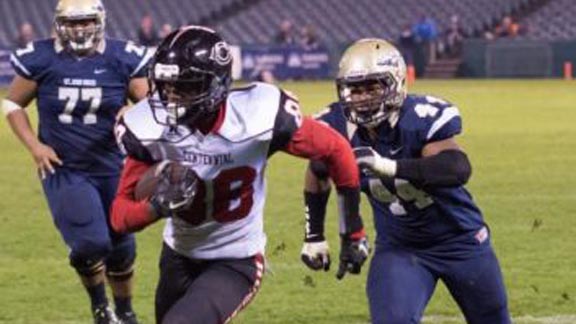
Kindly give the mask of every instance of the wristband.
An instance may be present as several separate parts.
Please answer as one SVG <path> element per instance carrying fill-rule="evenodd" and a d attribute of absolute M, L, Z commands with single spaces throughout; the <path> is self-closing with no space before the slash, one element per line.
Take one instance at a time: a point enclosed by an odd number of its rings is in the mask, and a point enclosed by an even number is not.
<path fill-rule="evenodd" d="M 16 103 L 8 99 L 3 99 L 2 102 L 2 110 L 4 114 L 4 116 L 8 116 L 11 113 L 15 111 L 23 109 L 23 107 Z"/>

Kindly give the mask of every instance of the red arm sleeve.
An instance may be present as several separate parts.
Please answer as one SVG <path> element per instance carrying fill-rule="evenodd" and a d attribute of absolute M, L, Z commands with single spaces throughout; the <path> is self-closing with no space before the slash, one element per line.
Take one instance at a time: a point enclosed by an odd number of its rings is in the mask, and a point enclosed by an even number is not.
<path fill-rule="evenodd" d="M 355 160 L 353 152 L 347 140 L 335 130 L 313 119 L 307 117 L 303 119 L 301 127 L 294 133 L 289 143 L 283 150 L 289 154 L 313 160 L 320 160 L 326 164 L 328 168 L 330 176 L 337 188 L 359 188 L 359 172 Z"/>
<path fill-rule="evenodd" d="M 152 165 L 128 157 L 124 165 L 116 196 L 112 204 L 111 211 L 111 223 L 114 230 L 120 233 L 137 231 L 156 221 L 157 217 L 152 212 L 152 208 L 147 200 L 139 201 L 134 200 L 134 190 L 140 178 Z"/>

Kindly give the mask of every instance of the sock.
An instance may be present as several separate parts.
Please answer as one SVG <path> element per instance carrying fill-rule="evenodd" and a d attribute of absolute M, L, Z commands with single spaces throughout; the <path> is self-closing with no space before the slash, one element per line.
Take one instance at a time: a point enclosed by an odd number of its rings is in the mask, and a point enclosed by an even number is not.
<path fill-rule="evenodd" d="M 116 308 L 116 313 L 119 314 L 127 314 L 125 313 L 133 312 L 131 300 L 133 299 L 130 297 L 118 297 L 114 296 L 114 301 Z"/>
<path fill-rule="evenodd" d="M 106 296 L 106 292 L 105 285 L 102 281 L 100 284 L 86 288 L 89 295 L 91 301 L 92 309 L 94 309 L 102 306 L 106 306 L 108 303 L 107 297 Z"/>

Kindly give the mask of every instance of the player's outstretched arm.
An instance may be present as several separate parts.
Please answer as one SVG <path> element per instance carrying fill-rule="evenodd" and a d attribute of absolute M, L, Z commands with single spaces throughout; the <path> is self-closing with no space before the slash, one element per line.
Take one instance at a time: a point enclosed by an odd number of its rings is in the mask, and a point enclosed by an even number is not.
<path fill-rule="evenodd" d="M 327 170 L 323 163 L 319 161 L 311 161 L 306 172 L 304 193 L 305 211 L 305 231 L 304 242 L 301 253 L 301 260 L 311 269 L 316 271 L 322 269 L 325 271 L 329 270 L 331 262 L 328 243 L 325 238 L 324 233 L 324 227 L 326 207 L 330 195 L 331 187 Z"/>
<path fill-rule="evenodd" d="M 32 100 L 36 96 L 37 86 L 37 82 L 16 75 L 10 86 L 7 96 L 2 102 L 2 109 L 13 132 L 26 147 L 33 157 L 37 165 L 40 174 L 43 180 L 48 172 L 55 173 L 54 164 L 62 165 L 62 162 L 54 150 L 50 147 L 40 142 L 32 128 L 27 114 L 24 109 Z"/>
<path fill-rule="evenodd" d="M 359 176 L 352 150 L 348 142 L 339 133 L 327 126 L 310 118 L 304 118 L 302 125 L 295 133 L 285 149 L 289 154 L 314 160 L 326 166 L 327 173 L 337 188 L 341 209 L 341 234 L 343 251 L 340 255 L 340 265 L 339 278 L 343 277 L 343 272 L 359 273 L 361 267 L 368 255 L 367 241 L 359 211 Z M 328 246 L 319 245 L 319 249 L 313 249 L 305 243 L 302 256 L 305 263 L 313 269 L 327 269 L 329 260 L 324 256 L 328 254 Z M 307 203 L 318 205 L 308 210 L 315 209 L 315 214 L 309 215 L 310 227 L 314 223 L 319 235 L 323 228 L 319 230 L 318 224 L 323 223 L 326 197 L 316 196 L 319 200 L 311 199 Z M 307 179 L 307 188 L 313 191 L 313 182 L 308 182 L 311 178 Z M 322 194 L 322 189 L 316 192 Z M 314 175 L 308 173 L 309 177 Z"/>

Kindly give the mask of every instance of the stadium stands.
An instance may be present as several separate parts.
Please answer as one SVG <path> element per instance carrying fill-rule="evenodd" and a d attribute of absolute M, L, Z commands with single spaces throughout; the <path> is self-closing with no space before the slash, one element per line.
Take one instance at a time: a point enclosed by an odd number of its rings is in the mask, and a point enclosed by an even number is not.
<path fill-rule="evenodd" d="M 380 37 L 396 42 L 403 31 L 409 30 L 425 16 L 435 20 L 439 34 L 442 35 L 456 15 L 460 33 L 467 37 L 486 38 L 489 43 L 491 38 L 510 37 L 510 34 L 501 33 L 503 17 L 518 24 L 520 32 L 511 36 L 521 41 L 532 41 L 551 42 L 559 40 L 576 40 L 576 26 L 573 22 L 576 15 L 576 0 L 364 0 L 161 0 L 103 0 L 108 12 L 107 34 L 115 38 L 136 40 L 141 18 L 145 15 L 151 15 L 157 29 L 167 23 L 173 26 L 188 24 L 202 24 L 215 28 L 232 44 L 255 48 L 272 44 L 282 21 L 287 20 L 292 22 L 297 34 L 302 27 L 311 26 L 317 40 L 330 55 L 332 63 L 344 45 L 362 37 Z M 38 38 L 48 37 L 51 33 L 54 8 L 58 0 L 0 1 L 0 49 L 12 49 L 20 25 L 25 22 L 31 23 Z M 403 53 L 409 57 L 416 69 L 418 76 L 433 77 L 450 77 L 455 75 L 463 59 L 460 50 L 455 53 L 446 50 L 446 39 L 438 39 L 437 43 L 423 43 L 405 47 Z M 565 61 L 570 59 L 572 51 L 564 48 L 562 53 L 555 56 Z"/>
<path fill-rule="evenodd" d="M 546 3 L 543 7 L 524 18 L 519 22 L 528 27 L 528 32 L 525 37 L 529 39 L 571 40 L 576 39 L 576 2 L 572 0 L 554 0 Z"/>
<path fill-rule="evenodd" d="M 107 21 L 108 25 L 107 32 L 109 36 L 125 39 L 135 39 L 141 17 L 146 14 L 150 14 L 155 22 L 157 28 L 164 23 L 169 23 L 175 26 L 192 23 L 206 22 L 217 13 L 231 6 L 236 6 L 247 0 L 212 0 L 208 1 L 196 0 L 164 0 L 160 1 L 148 0 L 124 0 L 120 1 L 108 0 L 103 0 L 107 10 L 108 17 Z M 36 31 L 37 36 L 43 38 L 50 36 L 54 9 L 58 0 L 20 0 L 16 1 L 0 1 L 0 11 L 2 15 L 0 22 L 0 46 L 11 47 L 14 38 L 18 31 L 18 27 L 25 22 L 30 22 Z"/>
<path fill-rule="evenodd" d="M 483 0 L 388 0 L 384 1 L 362 0 L 335 1 L 331 0 L 293 0 L 289 1 L 275 0 L 264 0 L 216 25 L 225 37 L 238 44 L 255 43 L 264 43 L 272 38 L 278 27 L 278 23 L 284 19 L 291 19 L 297 27 L 309 24 L 315 25 L 321 41 L 327 44 L 339 44 L 349 42 L 360 37 L 380 37 L 395 40 L 404 26 L 413 24 L 423 15 L 435 18 L 440 30 L 445 29 L 452 15 L 457 15 L 466 23 L 464 27 L 467 35 L 478 34 L 485 29 L 490 27 L 504 16 L 516 13 L 535 0 L 507 0 L 503 1 Z"/>
<path fill-rule="evenodd" d="M 277 31 L 279 22 L 286 18 L 292 20 L 296 26 L 313 25 L 321 42 L 328 45 L 346 43 L 360 37 L 373 36 L 396 39 L 404 26 L 414 24 L 422 15 L 434 18 L 441 31 L 446 27 L 452 15 L 458 15 L 465 24 L 464 28 L 466 35 L 478 35 L 484 30 L 491 27 L 505 15 L 518 13 L 525 6 L 542 0 L 391 0 L 290 0 L 162 0 L 124 0 L 120 1 L 104 0 L 108 14 L 108 34 L 113 37 L 134 39 L 140 18 L 147 13 L 152 16 L 157 26 L 167 22 L 175 26 L 190 23 L 201 23 L 211 25 L 220 30 L 227 39 L 236 44 L 267 44 Z M 50 33 L 53 10 L 57 0 L 20 0 L 16 1 L 0 1 L 0 12 L 4 13 L 0 23 L 0 45 L 10 47 L 20 24 L 27 21 L 31 22 L 39 37 L 47 37 Z M 530 38 L 576 38 L 576 24 L 568 24 L 576 14 L 576 8 L 572 0 L 549 0 L 543 9 L 534 13 L 525 21 L 533 32 Z"/>

